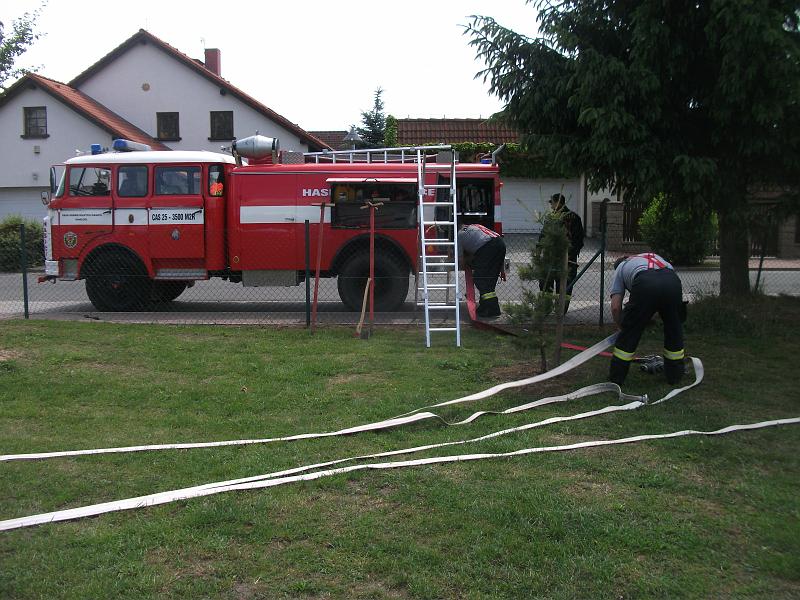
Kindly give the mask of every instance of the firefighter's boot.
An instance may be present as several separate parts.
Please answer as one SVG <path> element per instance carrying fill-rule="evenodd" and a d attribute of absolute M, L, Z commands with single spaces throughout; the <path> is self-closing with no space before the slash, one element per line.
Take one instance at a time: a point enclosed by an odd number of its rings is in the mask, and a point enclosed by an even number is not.
<path fill-rule="evenodd" d="M 479 305 L 476 312 L 478 317 L 495 317 L 500 316 L 501 312 L 496 292 L 489 292 L 481 295 Z"/>
<path fill-rule="evenodd" d="M 625 361 L 615 356 L 611 360 L 609 368 L 609 381 L 621 386 L 622 386 L 627 376 L 630 366 L 630 361 Z"/>
<path fill-rule="evenodd" d="M 664 372 L 668 384 L 673 385 L 679 384 L 685 372 L 684 359 L 673 360 L 669 359 L 664 359 Z"/>

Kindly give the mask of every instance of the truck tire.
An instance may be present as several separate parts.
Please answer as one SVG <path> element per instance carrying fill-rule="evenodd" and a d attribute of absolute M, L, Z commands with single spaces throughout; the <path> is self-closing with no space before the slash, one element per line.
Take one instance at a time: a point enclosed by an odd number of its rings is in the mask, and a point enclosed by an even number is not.
<path fill-rule="evenodd" d="M 187 288 L 187 283 L 180 281 L 153 281 L 153 298 L 156 302 L 163 303 L 168 303 L 178 298 Z"/>
<path fill-rule="evenodd" d="M 150 307 L 153 290 L 153 281 L 149 278 L 145 267 L 137 258 L 125 253 L 116 252 L 103 254 L 90 264 L 86 277 L 86 291 L 90 301 L 99 311 L 124 312 L 145 310 Z"/>
<path fill-rule="evenodd" d="M 381 312 L 389 312 L 398 310 L 404 302 L 408 293 L 409 279 L 409 272 L 403 260 L 395 254 L 389 253 L 383 253 L 375 255 L 375 277 L 376 281 L 374 297 L 375 310 Z M 346 261 L 339 271 L 337 285 L 341 300 L 350 311 L 361 311 L 366 282 L 369 276 L 369 252 L 358 252 Z"/>

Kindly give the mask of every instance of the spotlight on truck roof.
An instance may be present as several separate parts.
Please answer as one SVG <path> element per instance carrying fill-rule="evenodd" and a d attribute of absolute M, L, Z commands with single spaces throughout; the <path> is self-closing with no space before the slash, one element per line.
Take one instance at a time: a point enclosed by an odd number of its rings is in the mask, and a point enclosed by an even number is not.
<path fill-rule="evenodd" d="M 276 138 L 272 138 L 259 135 L 254 135 L 238 140 L 233 140 L 232 147 L 233 152 L 245 158 L 256 160 L 264 159 L 274 155 L 278 152 L 279 146 L 279 140 Z"/>
<path fill-rule="evenodd" d="M 113 142 L 113 149 L 118 152 L 145 151 L 149 151 L 152 149 L 149 145 L 124 139 L 115 139 Z"/>

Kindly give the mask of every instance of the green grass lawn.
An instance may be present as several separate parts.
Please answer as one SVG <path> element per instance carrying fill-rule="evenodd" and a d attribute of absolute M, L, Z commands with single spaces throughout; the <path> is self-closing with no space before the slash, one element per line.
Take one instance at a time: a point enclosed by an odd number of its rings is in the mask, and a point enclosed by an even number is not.
<path fill-rule="evenodd" d="M 692 437 L 550 454 L 383 471 L 363 471 L 270 489 L 230 493 L 0 533 L 0 598 L 800 598 L 800 425 L 713 437 Z M 510 338 L 467 330 L 459 350 L 444 335 L 426 350 L 421 330 L 377 329 L 369 341 L 355 339 L 350 329 L 323 329 L 312 335 L 301 329 L 124 325 L 5 320 L 0 323 L 0 454 L 264 437 L 333 430 L 374 421 L 534 374 L 539 360 L 525 356 Z M 702 385 L 661 405 L 530 430 L 483 442 L 429 451 L 408 458 L 516 449 L 690 429 L 712 430 L 731 424 L 800 416 L 798 341 L 799 299 L 759 298 L 735 307 L 711 297 L 692 309 L 687 327 L 687 353 L 702 358 L 707 374 Z M 80 457 L 0 464 L 0 520 L 269 472 L 330 459 L 473 437 L 558 415 L 570 415 L 621 402 L 608 394 L 506 416 L 486 416 L 467 426 L 449 428 L 431 421 L 385 432 L 264 445 Z M 477 402 L 436 411 L 451 420 L 479 410 L 499 410 L 605 380 L 608 359 L 597 358 L 564 376 Z M 624 390 L 659 398 L 669 389 L 661 379 L 633 370 Z M 589 346 L 611 330 L 568 328 L 568 341 Z M 640 355 L 661 351 L 660 329 L 656 323 L 640 344 Z"/>

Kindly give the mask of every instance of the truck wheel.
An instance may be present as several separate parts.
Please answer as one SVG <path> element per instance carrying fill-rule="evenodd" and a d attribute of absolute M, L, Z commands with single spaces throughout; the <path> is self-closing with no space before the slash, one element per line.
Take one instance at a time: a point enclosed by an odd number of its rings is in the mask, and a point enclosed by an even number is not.
<path fill-rule="evenodd" d="M 153 281 L 153 298 L 156 302 L 167 303 L 176 299 L 187 289 L 187 283 L 180 281 Z"/>
<path fill-rule="evenodd" d="M 123 312 L 144 310 L 150 307 L 153 288 L 153 281 L 149 278 L 146 270 L 140 261 L 134 257 L 124 254 L 117 253 L 102 255 L 91 264 L 86 277 L 86 292 L 92 304 L 100 311 Z"/>
<path fill-rule="evenodd" d="M 393 254 L 375 254 L 375 277 L 376 281 L 374 297 L 376 311 L 385 312 L 395 311 L 404 303 L 408 292 L 409 274 L 403 260 Z M 340 270 L 337 283 L 339 294 L 342 301 L 351 311 L 361 311 L 365 287 L 369 274 L 369 252 L 359 252 L 349 259 Z"/>

